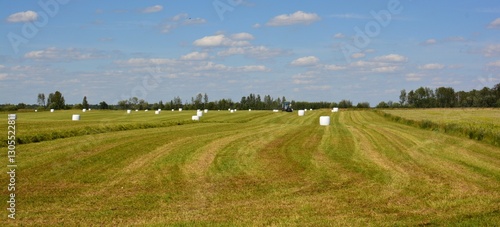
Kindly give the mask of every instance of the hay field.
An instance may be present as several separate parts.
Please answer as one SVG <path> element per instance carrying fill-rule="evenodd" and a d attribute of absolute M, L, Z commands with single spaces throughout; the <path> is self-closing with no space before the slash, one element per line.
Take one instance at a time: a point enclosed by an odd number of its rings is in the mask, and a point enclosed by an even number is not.
<path fill-rule="evenodd" d="M 342 111 L 334 114 L 327 110 L 308 111 L 301 118 L 295 113 L 264 111 L 209 111 L 198 123 L 190 120 L 196 111 L 179 112 L 162 111 L 158 116 L 151 112 L 134 112 L 128 116 L 124 111 L 93 111 L 85 113 L 74 111 L 19 113 L 16 124 L 18 137 L 25 139 L 25 143 L 17 146 L 17 220 L 7 220 L 6 203 L 0 225 L 84 225 L 157 225 L 206 225 L 210 226 L 285 225 L 323 226 L 328 225 L 382 226 L 389 225 L 492 225 L 500 222 L 500 148 L 487 143 L 434 131 L 425 130 L 392 121 L 372 111 Z M 8 201 L 8 175 L 3 173 L 0 177 L 2 184 L 1 197 Z M 319 126 L 319 116 L 331 116 L 331 126 Z M 6 148 L 2 146 L 2 165 L 7 167 Z M 73 113 L 81 113 L 81 122 L 70 121 Z M 40 135 L 42 142 L 34 142 L 29 139 Z M 7 128 L 7 121 L 0 122 L 0 127 Z M 0 119 L 7 119 L 6 113 L 1 113 Z"/>

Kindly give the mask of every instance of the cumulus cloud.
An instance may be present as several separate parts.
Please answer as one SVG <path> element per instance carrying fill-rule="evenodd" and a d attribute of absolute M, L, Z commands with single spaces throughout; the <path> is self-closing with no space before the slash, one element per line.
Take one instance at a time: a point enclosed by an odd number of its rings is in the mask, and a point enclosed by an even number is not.
<path fill-rule="evenodd" d="M 191 25 L 202 24 L 206 23 L 206 20 L 202 18 L 192 18 L 186 13 L 180 13 L 166 20 L 159 25 L 161 33 L 168 33 L 177 28 L 181 26 L 186 26 Z"/>
<path fill-rule="evenodd" d="M 499 61 L 491 62 L 486 65 L 489 67 L 491 67 L 500 68 L 500 59 Z"/>
<path fill-rule="evenodd" d="M 208 58 L 208 54 L 205 52 L 192 52 L 185 55 L 181 56 L 180 60 L 206 60 Z"/>
<path fill-rule="evenodd" d="M 250 65 L 246 66 L 243 66 L 235 68 L 236 71 L 243 72 L 264 72 L 271 71 L 270 69 L 265 66 L 261 65 Z"/>
<path fill-rule="evenodd" d="M 408 81 L 420 81 L 424 75 L 422 74 L 413 73 L 409 73 L 405 75 L 405 79 Z"/>
<path fill-rule="evenodd" d="M 419 69 L 428 70 L 436 70 L 443 69 L 445 66 L 443 64 L 433 63 L 429 63 L 431 64 L 427 64 L 419 66 Z"/>
<path fill-rule="evenodd" d="M 401 55 L 395 54 L 388 54 L 390 55 L 379 56 L 374 58 L 375 61 L 386 62 L 406 62 L 408 60 L 407 57 Z"/>
<path fill-rule="evenodd" d="M 253 58 L 262 59 L 268 59 L 274 57 L 287 55 L 288 53 L 289 52 L 279 49 L 271 49 L 267 47 L 260 45 L 262 46 L 255 46 L 235 47 L 231 47 L 225 50 L 219 51 L 216 55 L 221 56 L 242 55 Z"/>
<path fill-rule="evenodd" d="M 497 18 L 491 22 L 490 23 L 488 26 L 488 28 L 493 29 L 500 29 L 500 18 Z"/>
<path fill-rule="evenodd" d="M 432 38 L 430 39 L 428 39 L 420 44 L 424 45 L 432 45 L 437 43 L 437 40 Z"/>
<path fill-rule="evenodd" d="M 231 39 L 236 40 L 253 40 L 254 38 L 252 34 L 244 32 L 240 33 L 233 34 L 231 35 Z"/>
<path fill-rule="evenodd" d="M 333 65 L 324 65 L 323 68 L 327 70 L 334 71 L 343 70 L 347 68 L 345 66 L 341 66 L 332 64 Z"/>
<path fill-rule="evenodd" d="M 290 14 L 285 14 L 279 15 L 273 18 L 266 23 L 267 26 L 285 26 L 299 24 L 307 25 L 319 20 L 320 20 L 320 18 L 317 14 L 313 13 L 308 13 L 301 11 L 297 11 L 297 12 Z"/>
<path fill-rule="evenodd" d="M 500 54 L 500 44 L 492 44 L 485 47 L 482 52 L 485 57 L 492 57 L 499 56 Z"/>
<path fill-rule="evenodd" d="M 43 50 L 38 50 L 29 52 L 24 55 L 25 58 L 40 61 L 51 61 L 49 60 L 64 61 L 85 60 L 92 59 L 105 58 L 109 56 L 103 52 L 98 51 L 90 49 L 76 49 L 78 48 L 59 49 L 54 47 L 50 47 Z"/>
<path fill-rule="evenodd" d="M 345 38 L 345 35 L 342 33 L 336 33 L 334 36 L 334 38 L 340 39 Z"/>
<path fill-rule="evenodd" d="M 293 60 L 290 64 L 293 66 L 313 66 L 318 64 L 319 60 L 320 59 L 314 56 L 307 56 L 305 57 L 300 58 Z"/>
<path fill-rule="evenodd" d="M 200 47 L 220 47 L 227 46 L 225 47 L 243 46 L 247 46 L 251 44 L 247 41 L 243 40 L 234 40 L 227 37 L 223 34 L 218 34 L 220 35 L 206 36 L 193 42 L 193 45 Z"/>
<path fill-rule="evenodd" d="M 353 53 L 350 57 L 355 59 L 360 58 L 362 58 L 366 56 L 366 54 L 364 53 Z"/>
<path fill-rule="evenodd" d="M 141 10 L 142 13 L 154 13 L 159 12 L 163 10 L 163 6 L 159 5 L 155 5 L 155 6 L 148 7 Z"/>
<path fill-rule="evenodd" d="M 36 12 L 32 11 L 24 11 L 26 12 L 21 12 L 15 13 L 11 15 L 7 18 L 7 21 L 12 23 L 27 22 L 33 21 L 37 20 L 38 16 L 38 15 Z"/>
<path fill-rule="evenodd" d="M 372 72 L 383 73 L 390 73 L 395 72 L 400 69 L 399 68 L 398 66 L 382 66 L 384 67 L 379 67 L 371 69 Z"/>

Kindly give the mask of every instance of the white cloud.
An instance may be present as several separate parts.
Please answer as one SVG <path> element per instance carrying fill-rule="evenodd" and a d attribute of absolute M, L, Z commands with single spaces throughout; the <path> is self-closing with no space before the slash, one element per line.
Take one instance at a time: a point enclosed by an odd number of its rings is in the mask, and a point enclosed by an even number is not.
<path fill-rule="evenodd" d="M 248 57 L 260 59 L 266 59 L 278 56 L 286 55 L 288 53 L 287 52 L 280 49 L 271 49 L 264 46 L 247 46 L 243 47 L 231 47 L 225 50 L 220 51 L 216 54 L 219 56 L 243 55 L 244 55 Z"/>
<path fill-rule="evenodd" d="M 384 67 L 380 67 L 374 68 L 371 70 L 372 72 L 383 73 L 391 73 L 396 71 L 399 70 L 399 67 L 395 66 L 382 66 Z"/>
<path fill-rule="evenodd" d="M 252 34 L 244 32 L 240 33 L 233 34 L 231 35 L 231 39 L 236 40 L 253 40 L 254 38 Z"/>
<path fill-rule="evenodd" d="M 499 61 L 491 62 L 486 65 L 489 67 L 496 67 L 500 68 L 500 59 Z"/>
<path fill-rule="evenodd" d="M 148 7 L 141 10 L 142 13 L 154 13 L 159 12 L 163 10 L 163 6 L 159 5 L 155 5 L 155 6 Z"/>
<path fill-rule="evenodd" d="M 5 73 L 0 73 L 0 80 L 5 80 L 7 78 L 7 74 Z"/>
<path fill-rule="evenodd" d="M 207 23 L 206 22 L 206 20 L 202 18 L 192 18 L 186 13 L 180 13 L 168 19 L 159 25 L 160 29 L 162 33 L 168 33 L 170 32 L 174 29 L 179 27 L 180 26 L 184 26 Z"/>
<path fill-rule="evenodd" d="M 247 46 L 251 44 L 247 41 L 245 41 L 233 40 L 229 38 L 222 34 L 218 34 L 220 35 L 206 36 L 193 42 L 193 45 L 200 47 L 219 47 L 226 46 L 230 47 L 241 46 Z"/>
<path fill-rule="evenodd" d="M 406 62 L 408 60 L 407 57 L 401 55 L 395 54 L 388 54 L 390 55 L 379 56 L 374 58 L 375 61 L 386 62 Z"/>
<path fill-rule="evenodd" d="M 497 18 L 491 22 L 488 26 L 488 28 L 493 29 L 500 29 L 500 18 Z"/>
<path fill-rule="evenodd" d="M 307 86 L 303 89 L 309 90 L 313 90 L 315 91 L 319 90 L 323 91 L 327 90 L 331 90 L 332 87 L 329 85 L 310 85 L 312 86 Z"/>
<path fill-rule="evenodd" d="M 334 36 L 334 38 L 340 39 L 345 38 L 345 35 L 342 33 L 336 33 Z"/>
<path fill-rule="evenodd" d="M 262 26 L 258 23 L 255 24 L 251 26 L 254 28 L 259 28 Z"/>
<path fill-rule="evenodd" d="M 298 11 L 292 14 L 285 14 L 279 15 L 273 18 L 266 23 L 267 26 L 283 26 L 299 24 L 307 25 L 319 20 L 320 20 L 320 18 L 317 14 L 313 13 L 306 13 L 302 11 Z"/>
<path fill-rule="evenodd" d="M 12 23 L 27 22 L 33 21 L 37 20 L 38 16 L 38 15 L 36 12 L 32 11 L 26 11 L 24 12 L 20 12 L 10 15 L 7 19 L 7 21 Z"/>
<path fill-rule="evenodd" d="M 178 61 L 174 59 L 158 58 L 132 58 L 127 60 L 121 61 L 116 61 L 115 63 L 121 66 L 138 67 L 148 67 L 152 65 L 175 65 L 179 62 Z"/>
<path fill-rule="evenodd" d="M 492 44 L 485 47 L 482 52 L 484 56 L 489 57 L 494 57 L 500 55 L 500 44 Z"/>
<path fill-rule="evenodd" d="M 424 75 L 422 74 L 412 73 L 408 73 L 410 74 L 406 74 L 405 79 L 408 81 L 420 81 Z"/>
<path fill-rule="evenodd" d="M 306 56 L 308 57 L 304 57 L 296 59 L 290 63 L 293 66 L 313 66 L 318 64 L 319 60 L 320 59 L 314 56 Z"/>
<path fill-rule="evenodd" d="M 105 58 L 109 56 L 101 52 L 95 50 L 70 48 L 66 49 L 59 49 L 54 47 L 50 47 L 43 50 L 32 51 L 25 54 L 24 57 L 30 59 L 41 61 L 48 61 L 53 60 L 62 61 L 85 60 L 92 59 Z"/>
<path fill-rule="evenodd" d="M 185 55 L 181 56 L 180 60 L 206 60 L 208 58 L 208 54 L 205 52 L 192 52 Z"/>
<path fill-rule="evenodd" d="M 343 70 L 347 68 L 344 66 L 340 66 L 332 64 L 333 65 L 326 65 L 322 66 L 325 68 L 323 69 L 334 71 Z"/>
<path fill-rule="evenodd" d="M 430 70 L 437 70 L 445 68 L 445 66 L 441 64 L 435 63 L 429 63 L 431 64 L 427 64 L 419 66 L 419 69 Z"/>
<path fill-rule="evenodd" d="M 435 39 L 427 39 L 427 40 L 420 44 L 425 45 L 432 45 L 437 43 L 437 40 Z"/>
<path fill-rule="evenodd" d="M 364 53 L 353 53 L 350 57 L 355 59 L 360 58 L 362 58 L 366 56 L 366 54 Z"/>
<path fill-rule="evenodd" d="M 249 66 L 244 66 L 238 67 L 237 66 L 236 71 L 243 72 L 264 72 L 271 71 L 270 69 L 265 66 L 261 65 L 247 65 Z"/>

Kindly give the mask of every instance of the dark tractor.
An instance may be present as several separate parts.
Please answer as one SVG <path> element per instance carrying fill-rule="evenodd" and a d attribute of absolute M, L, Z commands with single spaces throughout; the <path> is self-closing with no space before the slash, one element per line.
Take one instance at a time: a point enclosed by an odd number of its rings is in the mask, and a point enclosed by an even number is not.
<path fill-rule="evenodd" d="M 291 112 L 293 112 L 292 106 L 290 102 L 283 102 L 282 107 L 282 111 Z"/>

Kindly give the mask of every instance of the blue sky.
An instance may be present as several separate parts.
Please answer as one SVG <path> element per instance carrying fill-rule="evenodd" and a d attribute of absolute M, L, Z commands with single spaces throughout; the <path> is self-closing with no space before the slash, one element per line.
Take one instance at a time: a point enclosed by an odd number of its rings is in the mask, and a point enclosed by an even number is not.
<path fill-rule="evenodd" d="M 158 1 L 138 0 L 122 1 L 47 0 L 30 1 L 0 1 L 0 103 L 36 103 L 37 94 L 61 91 L 68 104 L 81 103 L 84 95 L 92 105 L 105 100 L 109 105 L 134 96 L 150 102 L 169 101 L 176 96 L 188 101 L 199 93 L 207 93 L 210 101 L 228 97 L 236 101 L 251 93 L 302 101 L 337 101 L 349 98 L 354 104 L 367 101 L 373 106 L 382 101 L 398 101 L 400 89 L 412 90 L 422 86 L 434 88 L 444 86 L 467 91 L 500 84 L 500 3 L 496 1 L 441 1 L 419 0 L 349 1 L 308 1 L 219 0 L 203 1 L 186 0 Z"/>

